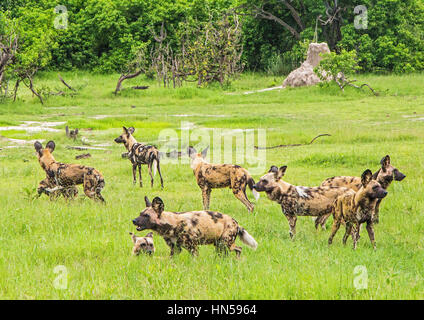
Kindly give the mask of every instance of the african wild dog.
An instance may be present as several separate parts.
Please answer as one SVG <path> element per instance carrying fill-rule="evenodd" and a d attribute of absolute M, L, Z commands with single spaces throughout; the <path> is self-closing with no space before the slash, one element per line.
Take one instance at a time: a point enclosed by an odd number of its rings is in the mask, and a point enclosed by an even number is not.
<path fill-rule="evenodd" d="M 386 155 L 380 162 L 381 168 L 373 174 L 372 178 L 377 181 L 381 185 L 383 189 L 387 190 L 393 180 L 402 181 L 406 176 L 396 168 L 391 165 L 390 156 Z M 361 178 L 352 176 L 336 176 L 338 177 L 327 178 L 320 186 L 340 186 L 349 188 L 355 191 L 357 191 L 362 187 Z M 376 205 L 374 219 L 374 223 L 379 223 L 379 207 L 382 200 L 383 199 L 379 199 Z M 323 228 L 326 222 L 330 215 L 326 215 L 321 217 L 319 221 L 316 221 L 316 228 L 320 224 Z"/>
<path fill-rule="evenodd" d="M 164 211 L 164 203 L 158 196 L 153 199 L 152 203 L 145 197 L 146 208 L 139 214 L 141 215 L 133 220 L 133 224 L 137 227 L 137 231 L 148 229 L 158 232 L 164 239 L 170 248 L 170 256 L 181 252 L 181 247 L 187 250 L 193 255 L 198 255 L 198 246 L 212 244 L 215 246 L 217 253 L 227 253 L 227 248 L 231 251 L 235 251 L 237 257 L 241 255 L 242 248 L 235 245 L 236 237 L 240 236 L 242 242 L 256 250 L 257 243 L 249 233 L 236 222 L 232 217 L 218 212 L 208 211 L 172 212 Z"/>
<path fill-rule="evenodd" d="M 254 206 L 248 199 L 246 195 L 246 187 L 249 186 L 256 200 L 259 198 L 259 194 L 252 188 L 255 182 L 247 170 L 237 165 L 225 164 L 210 164 L 205 159 L 209 147 L 205 148 L 201 153 L 197 153 L 196 149 L 192 147 L 189 147 L 187 152 L 191 160 L 191 167 L 193 170 L 198 185 L 202 191 L 203 203 L 204 210 L 208 210 L 210 202 L 210 195 L 213 188 L 223 188 L 227 187 L 231 188 L 234 195 L 238 199 L 246 206 L 249 212 L 253 212 Z"/>
<path fill-rule="evenodd" d="M 138 166 L 140 185 L 141 188 L 142 186 L 141 164 L 147 164 L 149 172 L 151 179 L 151 187 L 153 187 L 154 180 L 154 176 L 157 170 L 159 174 L 161 183 L 161 187 L 163 188 L 163 181 L 160 168 L 159 151 L 155 146 L 138 143 L 132 134 L 134 133 L 135 129 L 132 127 L 129 128 L 123 127 L 123 133 L 118 137 L 113 140 L 117 143 L 123 143 L 128 151 L 127 156 L 130 160 L 132 164 L 133 176 L 133 183 L 136 184 L 136 171 Z M 152 176 L 152 166 L 154 171 Z"/>
<path fill-rule="evenodd" d="M 339 187 L 311 187 L 295 186 L 286 182 L 281 179 L 286 172 L 287 166 L 283 166 L 278 169 L 276 166 L 271 166 L 270 170 L 252 187 L 260 192 L 265 192 L 270 200 L 275 201 L 281 205 L 282 211 L 288 220 L 290 229 L 290 237 L 293 238 L 296 232 L 296 226 L 297 216 L 321 216 L 332 212 L 333 205 L 335 198 L 350 189 Z"/>
<path fill-rule="evenodd" d="M 55 148 L 55 142 L 49 141 L 44 149 L 40 142 L 36 141 L 34 145 L 39 162 L 42 168 L 46 173 L 46 178 L 40 184 L 38 190 L 39 194 L 43 193 L 50 194 L 53 192 L 60 191 L 65 197 L 70 196 L 75 196 L 75 185 L 83 184 L 85 194 L 90 198 L 104 202 L 101 192 L 105 185 L 104 178 L 100 172 L 93 168 L 76 164 L 65 164 L 57 162 L 54 158 L 52 154 Z"/>
<path fill-rule="evenodd" d="M 132 252 L 135 256 L 140 254 L 140 252 L 146 253 L 150 255 L 155 252 L 155 249 L 153 239 L 153 234 L 152 232 L 148 233 L 145 237 L 137 237 L 134 233 L 130 232 L 131 238 L 133 242 L 134 246 L 133 247 Z"/>
<path fill-rule="evenodd" d="M 70 186 L 66 188 L 62 188 L 56 185 L 54 178 L 46 177 L 44 180 L 40 181 L 40 182 L 37 189 L 38 194 L 38 198 L 43 193 L 44 193 L 49 196 L 51 200 L 57 199 L 60 195 L 63 195 L 65 199 L 74 198 L 78 195 L 78 189 L 74 186 Z"/>
<path fill-rule="evenodd" d="M 366 229 L 367 229 L 369 237 L 374 249 L 376 248 L 374 235 L 373 224 L 376 205 L 378 201 L 382 199 L 387 195 L 387 191 L 377 181 L 373 180 L 373 173 L 368 169 L 361 175 L 361 188 L 357 191 L 350 189 L 345 193 L 341 195 L 335 200 L 333 213 L 334 217 L 331 233 L 328 242 L 330 245 L 343 220 L 346 225 L 346 230 L 343 239 L 343 244 L 345 244 L 349 235 L 351 235 L 353 240 L 353 247 L 355 250 L 359 239 L 360 227 L 362 223 L 367 223 Z"/>

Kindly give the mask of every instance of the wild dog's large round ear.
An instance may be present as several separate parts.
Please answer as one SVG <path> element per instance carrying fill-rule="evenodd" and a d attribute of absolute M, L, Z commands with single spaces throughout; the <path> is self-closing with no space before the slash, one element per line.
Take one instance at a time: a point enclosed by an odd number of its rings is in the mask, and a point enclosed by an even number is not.
<path fill-rule="evenodd" d="M 158 214 L 159 218 L 164 209 L 164 204 L 161 198 L 157 197 L 155 197 L 152 202 L 152 207 L 154 210 L 154 211 Z"/>
<path fill-rule="evenodd" d="M 361 176 L 361 183 L 365 188 L 372 179 L 372 175 L 373 175 L 370 169 L 368 169 L 364 171 Z"/>
<path fill-rule="evenodd" d="M 55 145 L 54 141 L 50 141 L 46 144 L 46 148 L 49 149 L 50 153 L 52 153 L 55 149 Z"/>
<path fill-rule="evenodd" d="M 197 153 L 196 149 L 191 146 L 190 145 L 187 149 L 187 152 L 190 158 L 194 158 L 194 157 Z"/>
<path fill-rule="evenodd" d="M 390 165 L 390 156 L 388 155 L 386 155 L 380 162 L 383 169 L 388 166 Z"/>
<path fill-rule="evenodd" d="M 128 129 L 124 126 L 123 127 L 123 131 L 124 133 L 128 133 Z"/>
<path fill-rule="evenodd" d="M 267 172 L 270 173 L 274 173 L 278 172 L 278 167 L 277 167 L 273 165 L 274 166 L 271 166 L 269 171 Z"/>
<path fill-rule="evenodd" d="M 281 166 L 278 171 L 277 176 L 276 175 L 277 180 L 281 179 L 285 174 L 287 167 L 288 166 Z"/>
<path fill-rule="evenodd" d="M 144 197 L 146 207 L 151 207 L 152 205 L 152 204 L 149 200 L 147 196 Z"/>
<path fill-rule="evenodd" d="M 202 158 L 206 158 L 209 147 L 208 145 L 201 153 L 202 157 Z"/>
<path fill-rule="evenodd" d="M 134 127 L 130 127 L 129 129 L 128 127 L 128 133 L 133 134 L 135 132 L 135 128 Z"/>
<path fill-rule="evenodd" d="M 43 148 L 42 144 L 38 141 L 37 140 L 34 144 L 34 147 L 37 152 L 40 153 L 40 152 Z"/>
<path fill-rule="evenodd" d="M 149 237 L 153 238 L 153 233 L 151 232 L 149 233 L 144 237 Z"/>

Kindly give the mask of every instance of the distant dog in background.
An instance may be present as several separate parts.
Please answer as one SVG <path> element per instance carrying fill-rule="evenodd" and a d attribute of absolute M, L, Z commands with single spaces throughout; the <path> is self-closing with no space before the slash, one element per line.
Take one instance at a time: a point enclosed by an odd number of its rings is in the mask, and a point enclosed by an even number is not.
<path fill-rule="evenodd" d="M 391 160 L 389 155 L 386 155 L 380 162 L 381 168 L 372 175 L 373 180 L 375 180 L 380 184 L 383 189 L 387 190 L 393 180 L 398 181 L 402 181 L 406 176 L 396 168 L 391 165 Z M 329 178 L 322 182 L 321 186 L 346 187 L 351 189 L 357 192 L 362 186 L 361 177 L 349 176 L 339 176 L 335 177 Z M 379 207 L 382 200 L 383 199 L 379 199 L 376 205 L 374 218 L 374 223 L 379 223 Z M 316 224 L 316 228 L 320 224 L 323 228 L 326 222 L 330 215 L 325 215 L 327 216 L 320 217 Z"/>
<path fill-rule="evenodd" d="M 197 153 L 196 149 L 192 147 L 188 147 L 188 154 L 191 159 L 191 167 L 193 170 L 198 185 L 202 191 L 203 203 L 203 209 L 208 211 L 210 202 L 210 196 L 212 188 L 224 188 L 228 187 L 232 189 L 234 196 L 242 202 L 247 208 L 250 213 L 254 211 L 254 206 L 248 199 L 245 192 L 248 185 L 251 190 L 256 200 L 259 198 L 259 194 L 252 188 L 255 182 L 247 170 L 237 165 L 227 164 L 210 164 L 205 160 L 209 146 L 200 153 Z"/>
<path fill-rule="evenodd" d="M 157 170 L 159 174 L 161 183 L 161 187 L 163 188 L 163 179 L 161 174 L 160 165 L 159 151 L 155 146 L 138 143 L 132 134 L 134 133 L 135 129 L 132 127 L 129 128 L 123 127 L 123 133 L 118 137 L 113 140 L 117 143 L 123 143 L 128 152 L 127 155 L 132 164 L 133 174 L 133 183 L 136 184 L 136 176 L 137 166 L 139 172 L 140 188 L 143 184 L 142 185 L 141 164 L 147 164 L 150 177 L 151 177 L 151 187 L 153 187 L 154 180 L 154 176 Z M 154 172 L 152 175 L 152 169 L 153 168 Z"/>
<path fill-rule="evenodd" d="M 333 213 L 334 217 L 331 234 L 327 243 L 331 244 L 334 237 L 343 221 L 345 222 L 346 228 L 345 234 L 343 238 L 343 244 L 346 244 L 347 239 L 351 234 L 353 241 L 353 247 L 355 250 L 359 239 L 360 227 L 362 223 L 367 223 L 366 229 L 367 229 L 369 237 L 374 249 L 376 248 L 373 226 L 376 204 L 387 195 L 387 191 L 377 181 L 373 180 L 373 173 L 368 169 L 361 175 L 361 188 L 356 192 L 350 189 L 345 193 L 341 195 L 335 200 Z"/>
<path fill-rule="evenodd" d="M 135 255 L 139 255 L 141 251 L 142 252 L 151 255 L 155 252 L 155 249 L 153 239 L 153 234 L 152 232 L 148 233 L 145 237 L 137 237 L 134 233 L 130 232 L 131 238 L 133 242 L 134 246 L 133 245 L 132 253 Z"/>

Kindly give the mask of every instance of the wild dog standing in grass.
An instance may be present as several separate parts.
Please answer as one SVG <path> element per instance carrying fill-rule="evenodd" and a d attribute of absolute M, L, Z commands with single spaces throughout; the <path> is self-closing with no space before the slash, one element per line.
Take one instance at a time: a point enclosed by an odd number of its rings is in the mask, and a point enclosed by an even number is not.
<path fill-rule="evenodd" d="M 331 232 L 328 242 L 330 245 L 343 220 L 346 225 L 346 230 L 343 239 L 343 244 L 346 244 L 347 239 L 351 234 L 353 241 L 353 247 L 355 250 L 359 239 L 360 227 L 362 223 L 367 223 L 366 229 L 367 229 L 369 237 L 374 249 L 376 248 L 373 226 L 376 205 L 378 201 L 382 199 L 387 195 L 387 191 L 377 181 L 373 180 L 373 173 L 368 169 L 361 175 L 361 188 L 356 192 L 351 189 L 337 198 L 334 205 L 334 219 Z"/>
<path fill-rule="evenodd" d="M 236 237 L 240 236 L 242 242 L 256 250 L 257 246 L 257 242 L 232 217 L 218 212 L 208 211 L 174 212 L 164 211 L 164 203 L 159 197 L 155 197 L 151 203 L 147 197 L 145 197 L 146 208 L 139 214 L 141 215 L 133 220 L 133 224 L 137 227 L 137 231 L 148 229 L 158 232 L 164 239 L 171 250 L 170 255 L 181 252 L 181 247 L 187 250 L 193 255 L 198 255 L 198 246 L 211 244 L 215 245 L 217 253 L 226 253 L 228 249 L 235 252 L 237 257 L 241 255 L 242 248 L 235 245 Z"/>
<path fill-rule="evenodd" d="M 406 176 L 391 164 L 390 156 L 386 155 L 380 162 L 381 168 L 373 174 L 373 180 L 375 180 L 381 185 L 383 189 L 387 190 L 393 180 L 398 181 L 402 181 Z M 357 192 L 362 186 L 361 177 L 347 176 L 336 176 L 338 177 L 327 178 L 320 186 L 338 186 L 347 187 Z M 375 210 L 374 223 L 379 223 L 379 207 L 382 199 L 378 199 Z M 326 215 L 321 217 L 316 223 L 316 228 L 320 224 L 323 228 L 326 222 L 330 215 Z"/>
<path fill-rule="evenodd" d="M 104 178 L 100 172 L 93 168 L 76 164 L 64 164 L 56 161 L 52 154 L 55 148 L 55 144 L 52 140 L 47 143 L 46 148 L 43 148 L 42 144 L 37 141 L 34 145 L 40 165 L 46 173 L 46 179 L 40 182 L 38 190 L 38 194 L 45 193 L 50 194 L 59 191 L 66 197 L 76 195 L 75 190 L 75 185 L 83 184 L 85 194 L 90 198 L 104 202 L 101 192 L 105 185 Z"/>
<path fill-rule="evenodd" d="M 196 149 L 192 147 L 188 147 L 188 154 L 191 159 L 191 167 L 193 170 L 198 185 L 202 191 L 203 203 L 204 210 L 209 210 L 210 196 L 212 188 L 223 188 L 227 187 L 231 188 L 235 197 L 241 201 L 247 208 L 250 213 L 254 211 L 254 206 L 248 199 L 246 195 L 246 187 L 249 186 L 256 200 L 259 198 L 259 194 L 252 188 L 255 182 L 247 170 L 237 165 L 225 164 L 210 164 L 205 160 L 207 153 L 209 147 L 205 148 L 201 153 L 197 153 Z"/>
<path fill-rule="evenodd" d="M 141 251 L 150 255 L 155 252 L 155 249 L 153 239 L 153 234 L 152 232 L 148 233 L 145 237 L 137 237 L 134 233 L 130 232 L 131 238 L 133 242 L 134 246 L 133 245 L 132 253 L 135 255 L 139 255 Z"/>
<path fill-rule="evenodd" d="M 270 200 L 275 201 L 281 205 L 282 211 L 288 220 L 290 229 L 290 237 L 293 238 L 296 232 L 296 228 L 297 216 L 321 216 L 332 212 L 334 200 L 349 189 L 341 187 L 311 187 L 295 186 L 286 182 L 281 179 L 286 172 L 287 166 L 283 166 L 278 169 L 276 166 L 271 166 L 270 170 L 252 187 L 260 192 L 265 192 Z"/>
<path fill-rule="evenodd" d="M 147 164 L 149 172 L 151 179 L 151 187 L 153 187 L 154 179 L 154 175 L 156 175 L 156 169 L 158 172 L 160 177 L 161 185 L 163 189 L 163 181 L 160 168 L 159 151 L 155 146 L 138 143 L 132 134 L 134 133 L 135 129 L 132 127 L 129 128 L 123 127 L 123 133 L 118 137 L 113 140 L 117 143 L 123 143 L 128 151 L 128 155 L 127 156 L 130 160 L 132 164 L 133 174 L 133 183 L 136 184 L 136 171 L 138 166 L 140 185 L 141 188 L 142 186 L 141 164 Z M 153 167 L 154 172 L 152 175 L 152 168 Z"/>

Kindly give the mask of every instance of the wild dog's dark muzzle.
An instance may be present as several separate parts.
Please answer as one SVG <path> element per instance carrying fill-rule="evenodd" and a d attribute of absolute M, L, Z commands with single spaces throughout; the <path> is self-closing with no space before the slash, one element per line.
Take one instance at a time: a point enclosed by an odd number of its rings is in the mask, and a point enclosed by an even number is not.
<path fill-rule="evenodd" d="M 405 175 L 399 171 L 395 171 L 394 177 L 396 181 L 401 181 L 407 176 Z"/>
<path fill-rule="evenodd" d="M 120 137 L 116 138 L 113 140 L 117 143 L 123 143 L 123 139 Z"/>

